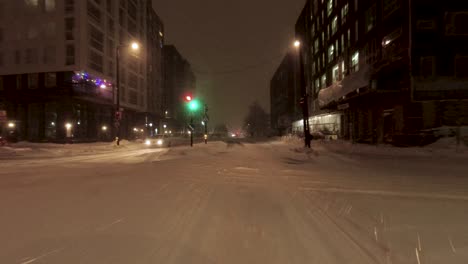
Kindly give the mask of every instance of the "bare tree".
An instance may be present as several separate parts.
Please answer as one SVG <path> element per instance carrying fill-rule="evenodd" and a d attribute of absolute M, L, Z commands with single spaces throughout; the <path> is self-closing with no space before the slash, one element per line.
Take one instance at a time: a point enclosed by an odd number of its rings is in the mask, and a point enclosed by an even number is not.
<path fill-rule="evenodd" d="M 249 136 L 253 137 L 257 137 L 266 136 L 269 134 L 269 115 L 261 106 L 256 100 L 249 107 L 249 111 L 244 121 L 244 125 L 245 129 Z"/>

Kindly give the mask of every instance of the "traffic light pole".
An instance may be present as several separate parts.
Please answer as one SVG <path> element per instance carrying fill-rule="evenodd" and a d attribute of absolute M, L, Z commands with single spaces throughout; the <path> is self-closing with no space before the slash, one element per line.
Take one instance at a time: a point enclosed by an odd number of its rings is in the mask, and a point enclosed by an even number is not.
<path fill-rule="evenodd" d="M 298 52 L 299 60 L 299 67 L 300 67 L 299 71 L 300 77 L 299 76 L 300 86 L 300 90 L 302 95 L 301 102 L 302 102 L 303 118 L 304 133 L 305 147 L 310 148 L 311 148 L 311 139 L 309 121 L 308 97 L 305 81 L 304 74 L 304 67 L 303 58 L 300 50 L 300 48 Z"/>
<path fill-rule="evenodd" d="M 113 87 L 116 89 L 116 118 L 116 127 L 117 131 L 116 140 L 117 147 L 120 143 L 120 135 L 121 129 L 120 130 L 121 123 L 121 119 L 120 121 L 121 116 L 122 115 L 118 114 L 120 111 L 120 76 L 119 71 L 120 71 L 119 67 L 120 47 L 121 46 L 117 46 L 116 51 L 116 69 L 117 67 L 116 76 L 116 87 Z"/>
<path fill-rule="evenodd" d="M 194 131 L 193 126 L 193 113 L 191 113 L 190 116 L 190 133 L 191 131 L 190 136 L 190 146 L 193 147 L 193 135 Z"/>
<path fill-rule="evenodd" d="M 204 112 L 205 110 L 204 117 L 204 123 L 205 129 L 204 138 L 205 144 L 207 144 L 208 136 L 208 119 L 207 117 L 208 107 L 205 103 L 205 107 Z"/>

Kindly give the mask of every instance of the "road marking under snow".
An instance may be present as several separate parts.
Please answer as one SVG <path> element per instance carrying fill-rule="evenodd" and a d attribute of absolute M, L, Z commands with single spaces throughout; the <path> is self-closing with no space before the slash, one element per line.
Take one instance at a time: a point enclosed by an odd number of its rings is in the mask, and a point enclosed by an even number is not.
<path fill-rule="evenodd" d="M 342 193 L 361 194 L 374 195 L 389 196 L 402 197 L 419 198 L 434 199 L 438 199 L 459 200 L 468 201 L 468 196 L 462 195 L 437 194 L 433 193 L 413 193 L 401 192 L 378 190 L 371 190 L 355 189 L 333 188 L 323 188 L 305 187 L 301 187 L 298 189 L 305 191 L 327 192 L 336 193 Z"/>
<path fill-rule="evenodd" d="M 29 264 L 44 258 L 51 255 L 58 253 L 64 249 L 65 248 L 59 248 L 61 249 L 56 249 L 52 251 L 45 253 L 37 257 L 26 260 L 27 261 L 20 262 L 20 264 Z"/>
<path fill-rule="evenodd" d="M 236 167 L 233 169 L 238 170 L 250 171 L 257 172 L 259 171 L 259 169 L 246 167 L 245 167 Z"/>
<path fill-rule="evenodd" d="M 453 243 L 452 239 L 450 237 L 448 238 L 449 242 L 449 243 L 451 247 L 453 253 L 456 254 L 456 250 Z"/>
<path fill-rule="evenodd" d="M 96 230 L 99 231 L 103 231 L 115 225 L 124 221 L 124 219 L 119 219 L 111 223 L 97 228 Z"/>
<path fill-rule="evenodd" d="M 418 264 L 421 264 L 419 254 L 418 248 L 415 248 L 415 252 Z"/>

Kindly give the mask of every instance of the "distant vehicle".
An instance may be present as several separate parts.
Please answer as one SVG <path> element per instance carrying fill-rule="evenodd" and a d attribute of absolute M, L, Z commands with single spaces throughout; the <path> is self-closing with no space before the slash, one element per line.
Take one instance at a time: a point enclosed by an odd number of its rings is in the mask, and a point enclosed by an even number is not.
<path fill-rule="evenodd" d="M 147 146 L 150 147 L 170 147 L 171 145 L 170 137 L 166 135 L 160 134 L 150 137 L 146 138 L 143 143 Z"/>
<path fill-rule="evenodd" d="M 7 142 L 5 138 L 0 136 L 0 146 L 4 146 L 7 145 Z"/>

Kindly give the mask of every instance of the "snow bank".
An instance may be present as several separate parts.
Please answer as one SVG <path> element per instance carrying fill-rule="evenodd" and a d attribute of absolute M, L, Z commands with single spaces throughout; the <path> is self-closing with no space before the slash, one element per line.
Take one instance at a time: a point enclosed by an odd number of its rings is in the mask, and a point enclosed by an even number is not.
<path fill-rule="evenodd" d="M 338 153 L 356 156 L 384 156 L 400 158 L 405 157 L 412 157 L 416 156 L 425 157 L 431 156 L 432 157 L 455 157 L 468 158 L 468 147 L 464 145 L 457 146 L 455 138 L 451 137 L 452 138 L 443 138 L 432 144 L 424 147 L 401 148 L 383 144 L 379 145 L 351 144 L 351 142 L 339 140 L 333 141 L 314 141 L 312 146 L 321 148 Z"/>

